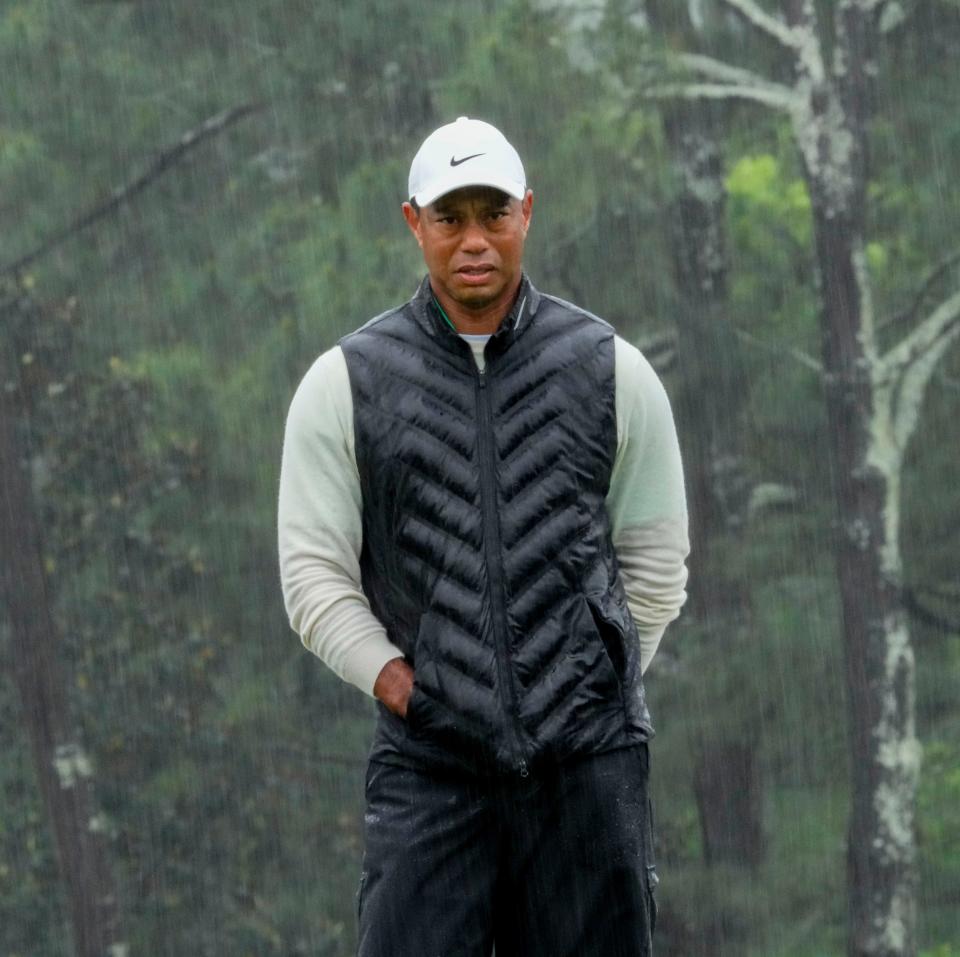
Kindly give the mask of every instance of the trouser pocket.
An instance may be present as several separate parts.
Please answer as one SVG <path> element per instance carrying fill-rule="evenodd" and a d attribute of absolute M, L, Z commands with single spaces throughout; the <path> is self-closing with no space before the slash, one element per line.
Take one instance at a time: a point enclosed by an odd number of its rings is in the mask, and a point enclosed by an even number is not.
<path fill-rule="evenodd" d="M 658 909 L 657 898 L 657 887 L 659 883 L 659 877 L 657 871 L 654 846 L 655 831 L 652 799 L 648 795 L 647 802 L 647 835 L 645 856 L 646 882 L 649 911 L 650 932 L 652 936 L 656 926 Z"/>
<path fill-rule="evenodd" d="M 490 913 L 497 873 L 500 825 L 484 782 L 459 775 L 429 772 L 380 762 L 370 777 L 366 801 L 362 873 L 357 902 L 358 957 L 422 957 L 489 953 Z"/>
<path fill-rule="evenodd" d="M 363 893 L 367 875 L 366 871 L 362 871 L 360 877 L 357 890 L 355 896 L 355 915 L 358 926 L 360 921 L 363 901 Z"/>

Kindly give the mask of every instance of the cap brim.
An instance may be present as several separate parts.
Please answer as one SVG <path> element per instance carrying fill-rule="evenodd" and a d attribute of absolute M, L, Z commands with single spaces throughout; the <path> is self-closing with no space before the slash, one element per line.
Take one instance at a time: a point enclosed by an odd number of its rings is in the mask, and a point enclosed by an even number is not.
<path fill-rule="evenodd" d="M 414 195 L 417 205 L 423 207 L 428 206 L 441 197 L 456 190 L 470 186 L 488 186 L 502 191 L 519 200 L 524 199 L 526 188 L 524 184 L 493 173 L 486 173 L 480 168 L 474 172 L 465 170 L 461 172 L 456 170 L 454 175 L 435 182 Z"/>

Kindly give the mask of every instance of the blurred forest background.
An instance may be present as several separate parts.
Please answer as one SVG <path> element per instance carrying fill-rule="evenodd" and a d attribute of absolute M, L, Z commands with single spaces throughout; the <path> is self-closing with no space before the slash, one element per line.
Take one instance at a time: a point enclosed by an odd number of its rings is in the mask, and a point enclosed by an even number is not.
<path fill-rule="evenodd" d="M 960 956 L 960 495 L 957 444 L 960 406 L 960 2 L 956 0 L 668 0 L 661 2 L 222 0 L 0 0 L 0 341 L 4 602 L 0 628 L 0 956 L 43 957 L 96 954 L 96 927 L 108 926 L 114 955 L 352 955 L 362 835 L 363 773 L 374 713 L 372 701 L 334 678 L 289 629 L 279 590 L 274 514 L 285 412 L 298 381 L 317 355 L 368 318 L 412 295 L 423 266 L 400 215 L 410 157 L 427 132 L 463 113 L 497 123 L 521 152 L 536 199 L 526 266 L 535 284 L 605 317 L 656 364 L 673 400 L 685 449 L 694 533 L 690 603 L 668 634 L 646 680 L 658 734 L 652 749 L 658 838 L 661 957 Z M 902 858 L 872 901 L 915 902 L 917 921 L 895 913 L 884 943 L 864 943 L 847 864 L 850 815 L 864 786 L 866 819 Z M 889 502 L 880 598 L 844 571 L 844 542 L 860 533 L 869 558 L 872 530 L 844 513 L 846 453 L 882 461 Z M 856 601 L 884 607 L 890 634 L 867 630 L 866 658 L 898 661 L 894 690 L 851 668 Z M 892 700 L 893 758 L 858 752 L 871 733 L 847 730 L 861 693 Z M 828 324 L 854 315 L 850 366 L 839 372 Z M 914 378 L 877 375 L 876 342 L 896 364 Z M 896 772 L 893 785 L 859 771 L 875 766 Z M 811 138 L 817 111 L 836 129 Z"/>

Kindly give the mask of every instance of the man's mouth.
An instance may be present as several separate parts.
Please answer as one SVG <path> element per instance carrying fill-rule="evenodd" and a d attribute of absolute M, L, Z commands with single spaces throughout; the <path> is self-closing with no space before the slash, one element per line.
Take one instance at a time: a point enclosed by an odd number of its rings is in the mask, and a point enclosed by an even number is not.
<path fill-rule="evenodd" d="M 493 264 L 474 264 L 460 267 L 457 272 L 464 282 L 471 283 L 480 283 L 486 280 L 493 273 L 494 269 Z"/>

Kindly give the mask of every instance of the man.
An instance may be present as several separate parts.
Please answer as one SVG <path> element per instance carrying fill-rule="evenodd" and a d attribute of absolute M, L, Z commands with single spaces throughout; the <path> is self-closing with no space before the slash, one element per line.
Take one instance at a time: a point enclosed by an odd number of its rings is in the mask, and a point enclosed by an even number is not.
<path fill-rule="evenodd" d="M 534 203 L 518 154 L 495 127 L 463 117 L 428 136 L 412 163 L 403 214 L 423 253 L 428 273 L 412 300 L 375 318 L 317 359 L 297 389 L 287 419 L 279 497 L 279 550 L 284 597 L 292 628 L 337 674 L 377 699 L 378 720 L 366 776 L 365 852 L 357 898 L 361 957 L 488 957 L 495 942 L 497 957 L 638 957 L 649 954 L 655 914 L 655 875 L 647 784 L 650 724 L 641 675 L 686 596 L 687 520 L 679 450 L 667 395 L 648 362 L 601 319 L 534 288 L 520 263 Z"/>

